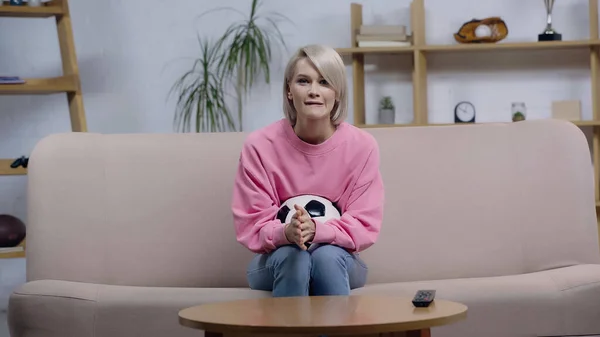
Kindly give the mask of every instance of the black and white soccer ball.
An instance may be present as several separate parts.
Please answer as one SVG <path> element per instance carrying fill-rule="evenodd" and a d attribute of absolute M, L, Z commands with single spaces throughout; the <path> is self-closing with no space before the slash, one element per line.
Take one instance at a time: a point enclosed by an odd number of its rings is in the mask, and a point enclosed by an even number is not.
<path fill-rule="evenodd" d="M 322 222 L 326 221 L 333 218 L 337 219 L 341 217 L 341 213 L 337 205 L 325 198 L 313 195 L 300 195 L 290 198 L 281 204 L 277 217 L 281 222 L 283 224 L 291 223 L 290 222 L 295 212 L 294 204 L 296 204 L 303 207 L 311 217 Z"/>

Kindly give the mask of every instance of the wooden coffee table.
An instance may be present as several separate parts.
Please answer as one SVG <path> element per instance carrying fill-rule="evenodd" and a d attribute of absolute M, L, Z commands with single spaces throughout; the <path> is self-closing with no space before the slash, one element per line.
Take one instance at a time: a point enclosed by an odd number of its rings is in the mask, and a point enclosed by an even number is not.
<path fill-rule="evenodd" d="M 331 335 L 372 335 L 384 333 L 392 335 L 429 336 L 431 327 L 449 324 L 466 318 L 467 307 L 460 303 L 436 299 L 428 308 L 415 308 L 410 298 L 387 296 L 309 296 L 299 297 L 265 298 L 211 303 L 187 308 L 179 312 L 179 323 L 186 327 L 204 330 L 207 337 L 267 335 L 271 336 L 280 335 L 308 336 Z"/>

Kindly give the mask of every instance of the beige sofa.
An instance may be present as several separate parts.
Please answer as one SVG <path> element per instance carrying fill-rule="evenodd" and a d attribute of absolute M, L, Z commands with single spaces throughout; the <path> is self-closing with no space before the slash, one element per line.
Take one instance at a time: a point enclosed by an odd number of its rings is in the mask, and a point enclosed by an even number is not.
<path fill-rule="evenodd" d="M 436 289 L 438 298 L 460 301 L 469 306 L 468 318 L 460 323 L 432 329 L 433 337 L 452 336 L 556 336 L 600 333 L 600 262 L 591 159 L 584 134 L 569 122 L 551 121 L 455 126 L 367 129 L 378 139 L 381 150 L 381 168 L 386 188 L 385 220 L 378 244 L 362 254 L 370 268 L 369 285 L 353 293 L 412 296 L 417 289 Z M 69 133 L 50 136 L 39 143 L 31 156 L 29 176 L 27 282 L 12 294 L 9 304 L 9 324 L 12 337 L 61 337 L 202 336 L 202 332 L 178 326 L 177 312 L 184 307 L 210 302 L 270 296 L 265 292 L 247 289 L 244 268 L 253 255 L 235 241 L 230 205 L 233 178 L 244 134 L 150 134 L 110 135 Z"/>

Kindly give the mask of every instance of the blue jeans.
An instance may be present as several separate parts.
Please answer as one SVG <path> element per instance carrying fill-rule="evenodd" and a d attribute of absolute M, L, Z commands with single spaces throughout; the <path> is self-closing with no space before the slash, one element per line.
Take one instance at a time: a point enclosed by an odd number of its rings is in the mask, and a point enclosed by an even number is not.
<path fill-rule="evenodd" d="M 365 264 L 356 254 L 352 254 L 335 245 L 321 245 L 312 251 L 305 251 L 294 245 L 285 245 L 268 254 L 260 254 L 254 257 L 247 268 L 247 278 L 251 289 L 268 291 L 272 291 L 273 297 L 339 295 L 349 295 L 351 290 L 365 285 L 367 276 L 367 268 Z"/>

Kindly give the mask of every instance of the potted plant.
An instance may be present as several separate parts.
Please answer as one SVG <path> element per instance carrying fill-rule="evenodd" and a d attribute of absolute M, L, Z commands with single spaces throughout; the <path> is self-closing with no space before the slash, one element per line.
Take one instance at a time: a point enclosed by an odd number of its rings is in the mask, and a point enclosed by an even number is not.
<path fill-rule="evenodd" d="M 395 108 L 393 104 L 392 100 L 390 96 L 386 96 L 381 99 L 380 103 L 379 114 L 379 124 L 395 124 Z"/>
<path fill-rule="evenodd" d="M 526 107 L 525 103 L 521 102 L 514 102 L 516 103 L 512 103 L 511 107 L 512 113 L 512 121 L 515 122 L 522 121 L 526 120 Z"/>
<path fill-rule="evenodd" d="M 276 18 L 286 18 L 280 14 L 274 13 L 270 15 L 259 13 L 261 0 L 251 0 L 250 13 L 240 21 L 232 23 L 220 38 L 213 42 L 199 37 L 200 55 L 191 69 L 178 79 L 170 91 L 178 93 L 175 117 L 175 127 L 182 131 L 190 131 L 192 123 L 196 132 L 211 132 L 236 130 L 236 125 L 231 111 L 228 106 L 226 98 L 231 97 L 237 99 L 237 130 L 242 131 L 243 118 L 242 120 L 244 98 L 261 75 L 266 83 L 270 83 L 270 65 L 273 47 L 280 45 L 287 49 L 287 46 L 279 29 Z M 213 11 L 222 9 L 240 12 L 231 8 L 218 8 L 205 12 L 201 16 Z M 230 95 L 228 89 L 234 87 L 235 95 Z"/>

